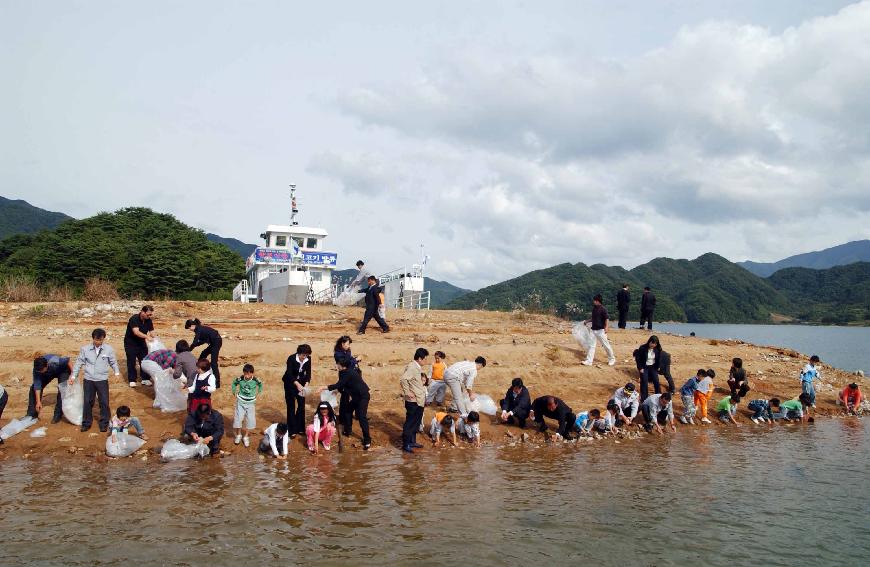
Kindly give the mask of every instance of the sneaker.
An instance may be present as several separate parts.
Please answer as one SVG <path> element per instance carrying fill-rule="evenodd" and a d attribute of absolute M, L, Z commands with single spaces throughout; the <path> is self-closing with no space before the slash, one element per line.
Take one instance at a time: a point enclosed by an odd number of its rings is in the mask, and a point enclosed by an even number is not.
<path fill-rule="evenodd" d="M 688 424 L 688 420 L 685 416 L 681 416 L 678 418 L 680 422 L 684 424 Z"/>
<path fill-rule="evenodd" d="M 242 438 L 241 434 L 237 434 L 239 435 L 235 435 L 234 442 L 235 445 L 239 445 L 241 442 Z"/>
<path fill-rule="evenodd" d="M 132 388 L 137 387 L 137 383 L 134 381 L 130 381 L 128 386 Z"/>
<path fill-rule="evenodd" d="M 615 366 L 616 362 L 616 360 L 614 359 L 608 361 L 608 366 Z"/>
<path fill-rule="evenodd" d="M 581 363 L 581 364 L 585 366 L 592 366 L 593 363 L 589 361 L 585 360 Z"/>
<path fill-rule="evenodd" d="M 142 380 L 142 385 L 146 386 L 150 386 L 152 385 L 152 381 L 150 380 Z"/>
<path fill-rule="evenodd" d="M 756 418 L 751 418 L 751 420 L 753 423 L 758 424 L 759 422 L 760 421 Z"/>
<path fill-rule="evenodd" d="M 326 451 L 330 451 L 330 444 L 324 443 L 323 446 Z"/>
<path fill-rule="evenodd" d="M 699 420 L 703 423 L 710 424 L 711 422 L 708 418 L 704 417 Z"/>
<path fill-rule="evenodd" d="M 250 439 L 247 435 L 243 437 L 243 443 L 245 447 L 249 447 L 250 445 Z"/>
<path fill-rule="evenodd" d="M 690 425 L 695 425 L 694 419 L 690 417 L 689 419 L 688 417 L 688 421 Z"/>
<path fill-rule="evenodd" d="M 369 442 L 367 442 L 363 444 L 363 450 L 366 451 L 371 447 L 371 443 Z"/>

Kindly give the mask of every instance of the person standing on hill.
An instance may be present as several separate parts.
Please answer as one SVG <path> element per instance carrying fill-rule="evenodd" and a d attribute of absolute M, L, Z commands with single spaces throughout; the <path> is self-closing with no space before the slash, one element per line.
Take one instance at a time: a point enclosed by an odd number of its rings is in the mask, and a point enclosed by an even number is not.
<path fill-rule="evenodd" d="M 618 329 L 625 329 L 627 324 L 626 322 L 630 304 L 629 284 L 624 283 L 621 290 L 617 293 L 618 323 Z"/>
<path fill-rule="evenodd" d="M 370 321 L 373 317 L 380 327 L 383 333 L 388 333 L 390 329 L 386 322 L 379 312 L 379 310 L 384 304 L 385 299 L 384 295 L 383 288 L 378 285 L 378 280 L 373 276 L 369 276 L 368 281 L 369 287 L 366 291 L 365 300 L 365 313 L 357 334 L 365 334 L 367 326 Z"/>
<path fill-rule="evenodd" d="M 127 368 L 127 377 L 130 387 L 137 387 L 137 374 L 136 363 L 139 362 L 141 369 L 141 362 L 148 353 L 147 341 L 152 340 L 154 335 L 154 326 L 152 320 L 154 309 L 151 305 L 144 305 L 140 311 L 129 319 L 124 339 L 124 346 Z M 142 383 L 147 386 L 151 385 L 151 381 L 143 378 Z"/>
<path fill-rule="evenodd" d="M 649 286 L 646 286 L 642 295 L 641 302 L 641 312 L 639 328 L 642 329 L 646 321 L 647 324 L 647 329 L 652 331 L 654 311 L 656 304 L 656 296 L 651 291 Z"/>
<path fill-rule="evenodd" d="M 606 335 L 609 322 L 609 315 L 602 303 L 602 297 L 600 294 L 593 297 L 593 306 L 590 318 L 588 322 L 591 323 L 592 333 L 595 339 L 588 350 L 586 359 L 581 363 L 586 366 L 592 366 L 597 342 L 601 343 L 608 354 L 608 366 L 614 366 L 616 362 L 615 355 Z"/>
<path fill-rule="evenodd" d="M 185 329 L 191 329 L 195 332 L 193 341 L 190 345 L 191 350 L 201 345 L 205 344 L 209 345 L 199 354 L 199 359 L 210 359 L 210 364 L 215 380 L 216 388 L 220 388 L 219 353 L 222 346 L 222 338 L 217 330 L 211 327 L 203 325 L 199 319 L 188 319 L 185 323 Z"/>

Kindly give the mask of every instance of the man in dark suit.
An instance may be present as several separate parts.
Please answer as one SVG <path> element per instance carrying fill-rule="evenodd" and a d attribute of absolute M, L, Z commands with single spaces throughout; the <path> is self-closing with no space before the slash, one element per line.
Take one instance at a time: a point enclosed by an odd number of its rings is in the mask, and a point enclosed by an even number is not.
<path fill-rule="evenodd" d="M 515 424 L 524 429 L 531 407 L 531 401 L 528 389 L 525 387 L 521 378 L 513 378 L 511 387 L 506 393 L 504 399 L 500 400 L 501 414 L 501 421 L 511 425 Z"/>
<path fill-rule="evenodd" d="M 364 334 L 370 320 L 374 318 L 384 333 L 389 332 L 389 327 L 382 316 L 379 313 L 379 307 L 384 304 L 385 299 L 383 289 L 379 284 L 377 278 L 373 276 L 369 276 L 367 280 L 369 286 L 365 294 L 365 313 L 357 334 Z"/>
<path fill-rule="evenodd" d="M 629 284 L 623 284 L 622 289 L 617 294 L 618 322 L 618 328 L 625 329 L 627 316 L 630 304 Z"/>
<path fill-rule="evenodd" d="M 664 376 L 668 383 L 668 392 L 675 395 L 675 385 L 672 377 L 670 368 L 671 366 L 671 355 L 667 352 L 662 350 L 659 356 L 658 371 L 657 369 L 658 374 Z"/>
<path fill-rule="evenodd" d="M 647 323 L 647 329 L 652 331 L 653 320 L 653 316 L 656 304 L 656 297 L 651 291 L 649 286 L 643 288 L 644 290 L 641 300 L 641 305 L 640 328 L 642 329 L 646 321 Z"/>
<path fill-rule="evenodd" d="M 536 399 L 532 404 L 532 408 L 531 417 L 541 432 L 547 431 L 547 427 L 544 421 L 545 416 L 558 422 L 558 428 L 557 433 L 566 439 L 570 438 L 571 431 L 573 430 L 576 417 L 571 408 L 563 401 L 560 398 L 552 396 L 543 396 Z"/>

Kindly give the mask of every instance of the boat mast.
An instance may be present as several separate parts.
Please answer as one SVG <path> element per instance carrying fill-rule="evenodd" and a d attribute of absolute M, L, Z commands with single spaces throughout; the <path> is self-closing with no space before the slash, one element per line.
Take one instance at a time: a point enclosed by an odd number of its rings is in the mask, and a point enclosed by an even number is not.
<path fill-rule="evenodd" d="M 296 185 L 294 182 L 289 185 L 290 189 L 291 199 L 291 216 L 290 218 L 291 222 L 291 226 L 298 226 L 299 223 L 296 219 L 296 217 L 299 212 L 295 195 Z"/>

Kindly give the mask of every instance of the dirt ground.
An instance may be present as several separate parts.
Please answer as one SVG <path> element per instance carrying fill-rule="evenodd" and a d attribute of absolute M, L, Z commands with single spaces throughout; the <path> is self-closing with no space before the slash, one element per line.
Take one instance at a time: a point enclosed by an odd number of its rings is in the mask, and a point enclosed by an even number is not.
<path fill-rule="evenodd" d="M 224 415 L 228 431 L 221 448 L 234 458 L 254 458 L 261 431 L 285 415 L 281 377 L 288 357 L 301 342 L 313 346 L 313 386 L 321 386 L 336 381 L 332 352 L 336 339 L 344 333 L 353 336 L 353 354 L 361 358 L 364 377 L 371 388 L 370 420 L 375 451 L 398 450 L 404 413 L 398 382 L 402 371 L 418 346 L 447 353 L 447 364 L 484 355 L 488 362 L 475 381 L 475 390 L 500 400 L 514 377 L 521 376 L 533 396 L 557 395 L 577 412 L 604 406 L 616 388 L 638 378 L 631 352 L 649 337 L 649 331 L 613 329 L 609 334 L 619 362 L 608 368 L 604 351 L 599 347 L 594 367 L 581 366 L 583 353 L 570 333 L 571 323 L 543 315 L 473 311 L 390 311 L 387 316 L 393 332 L 383 335 L 373 323 L 365 336 L 354 335 L 363 311 L 358 307 L 278 306 L 224 302 L 156 302 L 154 319 L 156 332 L 168 347 L 181 338 L 191 340 L 193 334 L 183 328 L 184 319 L 196 317 L 225 336 L 221 352 L 222 388 L 214 395 L 214 407 Z M 164 413 L 152 408 L 153 388 L 127 386 L 122 340 L 127 320 L 140 306 L 126 301 L 96 305 L 92 303 L 0 304 L 0 382 L 10 394 L 0 425 L 25 414 L 33 360 L 38 354 L 51 353 L 74 357 L 96 327 L 104 327 L 119 358 L 122 378 L 110 377 L 110 406 L 128 405 L 141 420 L 151 440 L 138 455 L 145 459 L 162 445 L 162 441 L 179 435 L 183 421 L 183 413 Z M 672 356 L 672 373 L 678 388 L 701 367 L 717 370 L 715 402 L 727 392 L 726 380 L 732 357 L 742 357 L 753 390 L 748 397 L 794 398 L 800 393 L 798 374 L 809 356 L 788 349 L 753 345 L 740 342 L 660 335 L 661 344 Z M 87 434 L 65 421 L 50 425 L 57 389 L 52 383 L 45 391 L 44 406 L 38 426 L 47 426 L 47 437 L 33 439 L 26 430 L 0 445 L 0 460 L 14 456 L 65 455 L 104 459 L 105 439 L 95 425 Z M 257 404 L 258 429 L 249 448 L 234 445 L 230 434 L 234 406 L 229 385 L 245 363 L 251 363 L 266 387 Z M 818 390 L 817 415 L 838 414 L 836 394 L 846 383 L 861 379 L 822 364 L 823 384 Z M 498 425 L 487 416 L 482 416 L 482 436 L 484 443 L 505 443 L 522 431 Z M 354 423 L 354 437 L 345 440 L 344 450 L 360 451 L 359 426 Z M 743 403 L 739 415 L 744 426 L 759 427 L 750 422 Z M 300 455 L 307 451 L 298 437 L 290 450 Z M 424 423 L 428 424 L 435 409 L 427 406 Z M 305 415 L 309 420 L 316 400 L 311 399 Z M 675 413 L 680 414 L 681 403 L 675 400 Z"/>

